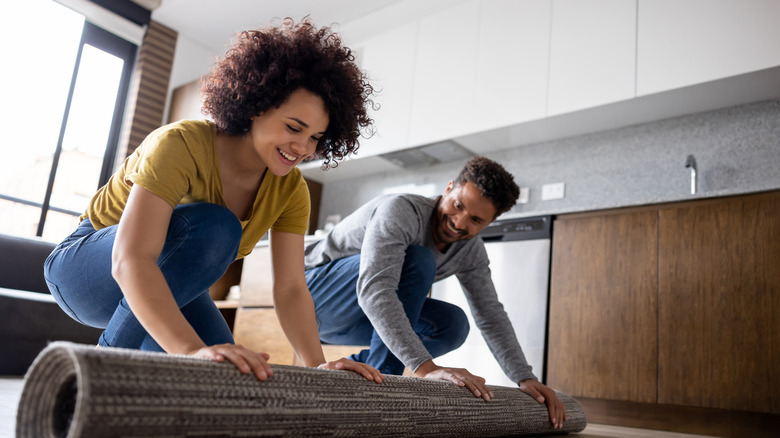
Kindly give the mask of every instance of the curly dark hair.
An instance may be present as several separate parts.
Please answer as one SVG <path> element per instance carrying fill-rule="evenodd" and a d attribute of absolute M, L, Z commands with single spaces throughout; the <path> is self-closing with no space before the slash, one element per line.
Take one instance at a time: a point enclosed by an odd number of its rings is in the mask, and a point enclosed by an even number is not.
<path fill-rule="evenodd" d="M 250 130 L 253 118 L 284 103 L 294 90 L 303 88 L 323 98 L 329 118 L 328 128 L 318 144 L 315 156 L 324 159 L 323 169 L 337 166 L 337 161 L 357 150 L 362 128 L 371 136 L 373 120 L 367 114 L 367 105 L 374 105 L 371 97 L 374 92 L 365 75 L 356 65 L 353 53 L 329 27 L 316 28 L 308 16 L 297 24 L 289 17 L 265 28 L 242 32 L 202 85 L 203 114 L 212 117 L 220 133 L 231 135 L 243 135 Z"/>
<path fill-rule="evenodd" d="M 514 181 L 514 177 L 500 164 L 487 158 L 480 156 L 475 156 L 466 162 L 454 182 L 456 186 L 469 182 L 473 184 L 481 191 L 482 195 L 490 200 L 495 206 L 497 211 L 494 219 L 512 208 L 515 204 L 519 196 L 519 187 Z"/>

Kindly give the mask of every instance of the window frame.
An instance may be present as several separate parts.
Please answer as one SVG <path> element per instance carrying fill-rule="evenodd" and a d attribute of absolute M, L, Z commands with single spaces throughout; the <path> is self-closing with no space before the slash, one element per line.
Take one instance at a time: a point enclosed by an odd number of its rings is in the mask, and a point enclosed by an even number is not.
<path fill-rule="evenodd" d="M 41 212 L 35 236 L 42 237 L 48 212 L 53 211 L 79 216 L 83 213 L 57 207 L 51 205 L 51 198 L 62 149 L 63 142 L 84 48 L 87 44 L 118 57 L 124 61 L 110 128 L 98 183 L 96 190 L 107 182 L 113 172 L 130 85 L 138 50 L 138 46 L 85 20 L 77 54 L 57 142 L 53 156 L 51 168 L 44 197 L 42 203 L 21 199 L 0 194 L 0 198 L 40 208 Z"/>

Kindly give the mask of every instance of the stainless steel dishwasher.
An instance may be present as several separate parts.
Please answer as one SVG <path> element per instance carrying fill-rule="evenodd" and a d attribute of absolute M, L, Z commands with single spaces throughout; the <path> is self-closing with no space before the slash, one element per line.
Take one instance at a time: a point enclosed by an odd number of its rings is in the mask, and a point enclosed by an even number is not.
<path fill-rule="evenodd" d="M 510 219 L 495 222 L 483 230 L 480 236 L 484 241 L 490 262 L 490 268 L 499 299 L 505 308 L 527 360 L 536 376 L 544 382 L 546 371 L 545 367 L 551 240 L 551 216 Z M 466 368 L 474 374 L 484 377 L 490 385 L 517 386 L 502 371 L 489 349 L 474 321 L 459 282 L 453 276 L 433 284 L 431 297 L 459 305 L 468 315 L 471 329 L 466 341 L 460 348 L 436 359 L 438 365 Z"/>

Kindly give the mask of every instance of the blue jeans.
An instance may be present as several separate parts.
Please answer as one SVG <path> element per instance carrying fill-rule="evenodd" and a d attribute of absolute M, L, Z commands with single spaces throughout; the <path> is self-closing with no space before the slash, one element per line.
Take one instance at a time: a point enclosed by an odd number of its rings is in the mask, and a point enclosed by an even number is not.
<path fill-rule="evenodd" d="M 368 345 L 369 349 L 351 356 L 352 360 L 369 364 L 385 374 L 401 375 L 405 366 L 387 347 L 377 333 L 358 303 L 356 286 L 359 273 L 360 254 L 335 260 L 324 265 L 306 270 L 307 283 L 314 301 L 320 340 L 328 344 L 355 345 Z M 457 306 L 427 297 L 433 283 L 436 270 L 435 260 L 430 250 L 421 246 L 410 246 L 407 250 L 399 284 L 396 293 L 414 330 L 432 357 L 437 357 L 457 348 L 464 342 L 469 331 L 469 324 L 464 312 Z"/>
<path fill-rule="evenodd" d="M 242 234 L 240 222 L 227 208 L 213 204 L 199 203 L 179 205 L 173 211 L 163 249 L 157 262 L 183 315 L 207 345 L 234 342 L 229 327 L 209 295 L 208 288 L 222 276 L 236 256 Z M 44 264 L 44 274 L 51 293 L 59 305 L 70 317 L 83 324 L 105 329 L 99 340 L 99 345 L 155 351 L 163 351 L 141 325 L 133 314 L 111 272 L 112 252 L 117 226 L 111 226 L 98 230 L 94 229 L 89 219 L 84 219 L 72 234 L 56 247 Z"/>

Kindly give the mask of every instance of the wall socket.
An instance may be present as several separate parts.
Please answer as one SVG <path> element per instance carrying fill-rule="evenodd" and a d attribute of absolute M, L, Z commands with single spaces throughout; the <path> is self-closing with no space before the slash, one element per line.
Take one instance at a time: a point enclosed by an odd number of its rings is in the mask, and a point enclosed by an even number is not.
<path fill-rule="evenodd" d="M 528 187 L 521 187 L 519 191 L 519 196 L 517 202 L 517 204 L 526 204 L 529 202 L 530 194 L 530 188 Z"/>
<path fill-rule="evenodd" d="M 541 200 L 546 200 L 563 199 L 565 191 L 565 186 L 563 182 L 558 183 L 546 184 L 542 186 L 541 196 Z"/>

